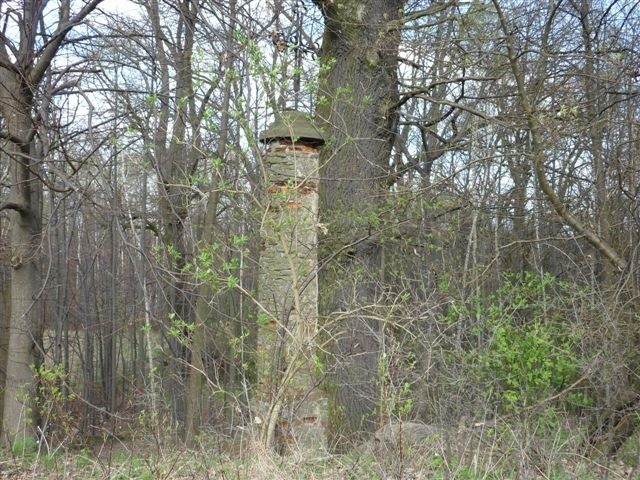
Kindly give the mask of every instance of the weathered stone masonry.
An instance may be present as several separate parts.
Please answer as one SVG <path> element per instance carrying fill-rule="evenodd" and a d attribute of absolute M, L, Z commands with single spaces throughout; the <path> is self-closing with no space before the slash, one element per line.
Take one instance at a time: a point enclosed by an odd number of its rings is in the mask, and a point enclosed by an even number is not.
<path fill-rule="evenodd" d="M 317 246 L 319 148 L 323 138 L 301 112 L 284 111 L 279 119 L 259 137 L 268 146 L 264 157 L 266 210 L 264 215 L 261 234 L 263 245 L 260 262 L 259 299 L 261 312 L 258 342 L 259 384 L 257 409 L 262 415 L 263 442 L 282 451 L 301 449 L 323 449 L 325 444 L 324 432 L 326 401 L 318 386 L 316 375 L 318 319 Z"/>

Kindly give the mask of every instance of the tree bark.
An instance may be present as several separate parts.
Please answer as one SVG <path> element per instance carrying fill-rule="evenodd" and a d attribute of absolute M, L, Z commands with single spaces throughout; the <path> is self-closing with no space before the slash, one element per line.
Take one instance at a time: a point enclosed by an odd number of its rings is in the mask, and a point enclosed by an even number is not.
<path fill-rule="evenodd" d="M 35 420 L 35 409 L 30 406 L 32 402 L 34 378 L 32 369 L 38 362 L 38 350 L 41 338 L 41 329 L 36 303 L 38 283 L 38 251 L 41 228 L 40 222 L 41 210 L 41 185 L 31 170 L 35 162 L 32 153 L 30 135 L 32 128 L 30 113 L 32 98 L 30 90 L 19 73 L 0 67 L 0 108 L 6 123 L 6 128 L 13 140 L 8 143 L 6 150 L 11 160 L 11 178 L 10 203 L 12 207 L 9 214 L 11 281 L 10 293 L 11 311 L 8 328 L 8 346 L 3 417 L 3 439 L 11 442 L 26 434 L 27 425 Z"/>
<path fill-rule="evenodd" d="M 397 62 L 400 33 L 393 25 L 398 25 L 403 5 L 402 0 L 352 0 L 337 2 L 326 0 L 315 0 L 323 12 L 325 27 L 321 57 L 322 73 L 318 113 L 320 124 L 324 126 L 327 143 L 321 156 L 320 217 L 328 232 L 320 239 L 320 258 L 333 259 L 324 265 L 319 274 L 320 290 L 320 317 L 324 318 L 332 347 L 327 363 L 328 373 L 327 391 L 329 396 L 329 447 L 337 451 L 344 450 L 376 427 L 376 409 L 379 403 L 377 382 L 379 353 L 378 322 L 374 320 L 382 262 L 382 251 L 376 232 L 385 198 L 398 105 Z"/>
<path fill-rule="evenodd" d="M 11 285 L 9 271 L 0 265 L 0 281 L 2 284 L 2 288 L 0 288 L 0 433 L 2 430 L 2 423 L 4 404 L 4 387 L 6 379 L 5 373 L 7 364 L 8 342 L 9 338 L 8 334 L 8 330 L 10 314 L 10 291 Z M 0 242 L 2 242 L 3 232 L 0 226 Z"/>

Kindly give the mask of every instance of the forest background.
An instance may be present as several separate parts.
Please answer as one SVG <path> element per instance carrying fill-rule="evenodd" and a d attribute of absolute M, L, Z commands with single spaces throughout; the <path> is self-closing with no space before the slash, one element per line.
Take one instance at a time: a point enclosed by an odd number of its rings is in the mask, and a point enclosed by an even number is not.
<path fill-rule="evenodd" d="M 638 2 L 623 0 L 478 1 L 376 0 L 151 0 L 113 5 L 100 0 L 0 2 L 0 441 L 11 462 L 81 449 L 103 451 L 149 444 L 164 459 L 168 446 L 215 451 L 220 456 L 261 457 L 266 478 L 281 474 L 281 459 L 294 454 L 284 422 L 263 426 L 255 409 L 262 369 L 273 369 L 272 389 L 289 388 L 280 363 L 265 365 L 260 352 L 260 330 L 269 327 L 258 292 L 267 208 L 264 146 L 257 137 L 289 108 L 307 113 L 324 137 L 319 170 L 318 263 L 309 274 L 319 282 L 317 329 L 310 357 L 315 389 L 326 398 L 326 453 L 339 461 L 322 474 L 408 478 L 417 471 L 457 478 L 550 477 L 581 471 L 632 478 L 637 470 L 640 391 L 638 250 L 640 230 L 640 19 Z M 278 349 L 289 345 L 285 316 L 275 316 Z M 290 286 L 300 296 L 309 283 L 299 279 Z M 273 427 L 267 436 L 253 432 Z"/>

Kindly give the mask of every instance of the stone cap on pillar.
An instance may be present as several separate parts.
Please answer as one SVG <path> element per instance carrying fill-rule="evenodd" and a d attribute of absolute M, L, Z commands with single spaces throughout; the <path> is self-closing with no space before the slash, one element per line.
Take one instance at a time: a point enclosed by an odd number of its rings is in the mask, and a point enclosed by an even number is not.
<path fill-rule="evenodd" d="M 268 144 L 274 141 L 282 141 L 319 147 L 324 144 L 324 139 L 322 134 L 313 124 L 305 113 L 293 109 L 282 111 L 277 119 L 263 132 L 258 137 L 259 141 L 263 143 Z"/>

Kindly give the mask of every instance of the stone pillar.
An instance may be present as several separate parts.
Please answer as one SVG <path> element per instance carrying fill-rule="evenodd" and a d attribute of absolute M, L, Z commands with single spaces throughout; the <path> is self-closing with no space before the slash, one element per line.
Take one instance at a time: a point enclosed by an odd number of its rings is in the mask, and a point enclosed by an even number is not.
<path fill-rule="evenodd" d="M 317 377 L 319 365 L 317 347 L 318 323 L 317 240 L 319 148 L 323 138 L 301 112 L 285 111 L 278 120 L 259 137 L 268 146 L 264 158 L 266 207 L 261 230 L 262 245 L 258 294 L 259 305 L 258 372 L 257 412 L 262 431 L 262 442 L 282 452 L 321 450 L 325 447 L 326 400 L 318 385 Z"/>

